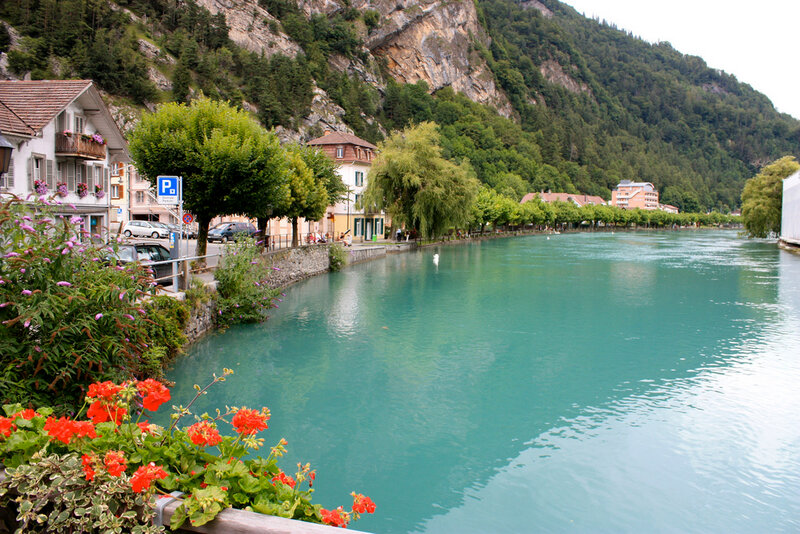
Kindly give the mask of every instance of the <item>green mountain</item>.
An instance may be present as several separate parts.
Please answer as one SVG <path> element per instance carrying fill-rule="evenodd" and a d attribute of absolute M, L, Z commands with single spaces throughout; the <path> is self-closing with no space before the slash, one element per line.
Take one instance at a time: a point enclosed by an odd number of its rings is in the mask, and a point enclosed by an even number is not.
<path fill-rule="evenodd" d="M 744 182 L 766 163 L 785 155 L 800 156 L 800 121 L 776 111 L 767 98 L 729 74 L 708 68 L 701 58 L 683 55 L 666 43 L 650 44 L 605 23 L 588 19 L 556 0 L 435 0 L 229 0 L 224 6 L 211 0 L 9 0 L 0 4 L 0 51 L 8 62 L 7 76 L 42 78 L 93 78 L 105 92 L 123 128 L 134 125 L 136 114 L 158 102 L 191 99 L 201 94 L 238 103 L 286 138 L 305 139 L 321 134 L 323 128 L 346 128 L 375 143 L 390 130 L 430 119 L 440 124 L 445 155 L 458 162 L 468 158 L 481 181 L 514 198 L 532 190 L 579 192 L 609 197 L 611 188 L 622 179 L 653 182 L 662 193 L 662 201 L 689 211 L 736 208 Z"/>

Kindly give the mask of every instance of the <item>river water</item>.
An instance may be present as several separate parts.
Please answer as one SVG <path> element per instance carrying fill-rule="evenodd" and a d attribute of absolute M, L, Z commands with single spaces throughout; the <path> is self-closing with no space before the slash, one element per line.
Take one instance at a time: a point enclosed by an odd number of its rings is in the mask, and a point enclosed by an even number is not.
<path fill-rule="evenodd" d="M 596 532 L 772 532 L 800 530 L 800 257 L 778 250 L 772 242 L 740 240 L 733 231 L 689 231 L 520 237 L 395 255 L 291 286 L 267 323 L 236 328 L 199 341 L 168 376 L 177 382 L 172 399 L 185 404 L 193 395 L 192 384 L 206 384 L 211 373 L 228 366 L 236 373 L 199 402 L 199 412 L 226 405 L 267 406 L 273 411 L 266 442 L 288 438 L 290 453 L 283 467 L 290 473 L 296 461 L 311 462 L 318 472 L 315 501 L 328 508 L 350 503 L 350 491 L 365 493 L 377 503 L 377 512 L 352 525 L 356 529 L 379 533 Z"/>

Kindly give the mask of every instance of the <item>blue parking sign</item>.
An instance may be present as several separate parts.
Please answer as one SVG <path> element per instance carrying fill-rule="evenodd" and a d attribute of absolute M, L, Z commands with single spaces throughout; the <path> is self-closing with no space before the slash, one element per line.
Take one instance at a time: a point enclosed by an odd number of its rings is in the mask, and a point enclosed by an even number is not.
<path fill-rule="evenodd" d="M 180 178 L 177 176 L 157 176 L 157 195 L 159 204 L 180 204 L 180 196 Z"/>

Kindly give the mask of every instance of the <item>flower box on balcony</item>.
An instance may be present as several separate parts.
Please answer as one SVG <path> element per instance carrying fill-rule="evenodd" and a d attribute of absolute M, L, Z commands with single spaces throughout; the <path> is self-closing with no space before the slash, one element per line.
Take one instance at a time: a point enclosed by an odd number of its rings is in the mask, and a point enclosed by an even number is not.
<path fill-rule="evenodd" d="M 83 134 L 77 134 L 70 132 L 62 132 L 56 136 L 56 155 L 65 156 L 74 156 L 89 159 L 95 159 L 100 160 L 106 158 L 105 141 L 98 135 L 90 136 Z"/>

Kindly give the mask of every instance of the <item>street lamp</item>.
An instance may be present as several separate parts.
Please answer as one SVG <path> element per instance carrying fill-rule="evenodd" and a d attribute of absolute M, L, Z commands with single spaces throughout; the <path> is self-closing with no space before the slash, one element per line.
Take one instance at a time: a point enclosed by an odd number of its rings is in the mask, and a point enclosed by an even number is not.
<path fill-rule="evenodd" d="M 7 173 L 9 171 L 13 146 L 0 132 L 0 175 Z"/>

